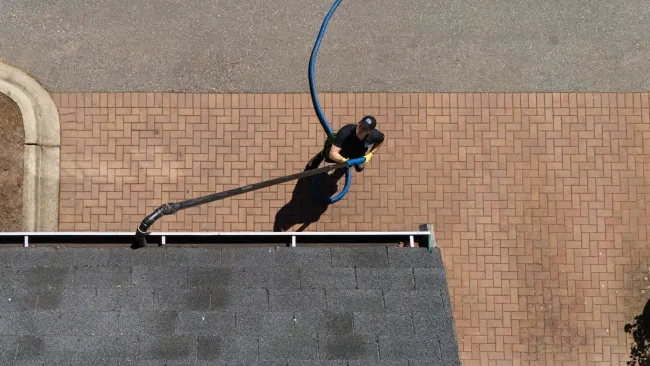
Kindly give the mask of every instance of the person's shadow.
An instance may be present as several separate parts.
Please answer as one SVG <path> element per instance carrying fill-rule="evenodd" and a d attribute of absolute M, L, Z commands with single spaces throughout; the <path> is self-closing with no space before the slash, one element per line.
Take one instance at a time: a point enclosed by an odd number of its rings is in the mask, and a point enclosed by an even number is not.
<path fill-rule="evenodd" d="M 623 330 L 627 333 L 631 333 L 635 342 L 631 349 L 630 355 L 631 361 L 628 361 L 628 365 L 650 365 L 650 299 L 644 307 L 642 314 L 635 317 L 635 322 L 626 324 Z"/>
<path fill-rule="evenodd" d="M 330 174 L 323 174 L 302 178 L 298 180 L 292 194 L 291 200 L 278 211 L 275 217 L 274 226 L 274 232 L 282 232 L 287 231 L 297 224 L 302 224 L 296 231 L 303 231 L 311 224 L 318 221 L 323 213 L 327 210 L 329 204 L 318 199 L 314 194 L 312 190 L 312 185 L 315 178 L 319 177 L 315 188 L 317 193 L 324 198 L 330 198 L 338 191 L 338 182 L 345 174 L 346 168 L 341 169 L 337 169 Z M 307 167 L 304 171 L 310 170 Z"/>

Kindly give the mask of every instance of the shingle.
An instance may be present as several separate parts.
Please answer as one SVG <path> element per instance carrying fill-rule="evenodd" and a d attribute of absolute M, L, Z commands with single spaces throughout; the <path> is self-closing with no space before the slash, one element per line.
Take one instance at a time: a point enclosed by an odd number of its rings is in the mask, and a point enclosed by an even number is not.
<path fill-rule="evenodd" d="M 446 276 L 444 269 L 440 268 L 414 268 L 416 287 L 419 289 L 434 290 L 443 291 L 447 292 L 448 286 Z"/>
<path fill-rule="evenodd" d="M 333 311 L 371 312 L 380 311 L 380 312 L 384 310 L 384 305 L 382 297 L 382 290 L 357 289 L 359 290 L 335 290 L 327 291 L 327 309 Z"/>
<path fill-rule="evenodd" d="M 18 275 L 21 287 L 28 289 L 39 289 L 51 287 L 72 287 L 73 285 L 74 273 L 72 268 L 60 267 L 34 267 L 32 268 L 20 269 Z"/>
<path fill-rule="evenodd" d="M 430 334 L 441 336 L 439 335 L 450 334 L 455 337 L 454 319 L 453 318 L 445 314 L 421 312 L 423 313 L 414 313 L 412 314 L 415 326 L 415 333 L 424 336 Z"/>
<path fill-rule="evenodd" d="M 0 266 L 8 266 L 20 268 L 51 266 L 55 263 L 54 258 L 55 250 L 52 248 L 37 248 L 32 247 L 28 248 L 10 248 L 2 249 L 2 255 L 0 255 Z M 67 266 L 63 264 L 62 267 Z"/>
<path fill-rule="evenodd" d="M 353 289 L 357 287 L 355 269 L 351 267 L 325 267 L 321 268 L 302 268 L 300 272 L 300 281 L 302 288 L 311 289 Z"/>
<path fill-rule="evenodd" d="M 266 288 L 289 289 L 296 289 L 300 288 L 300 273 L 298 267 L 289 266 L 280 268 L 258 267 L 247 267 L 239 274 L 242 278 L 243 286 L 249 288 Z"/>
<path fill-rule="evenodd" d="M 138 266 L 142 265 L 147 266 L 163 266 L 165 261 L 165 250 L 161 250 L 161 248 L 152 246 L 135 250 L 126 247 L 122 248 L 116 248 L 104 249 L 107 253 L 109 260 L 109 265 L 115 264 L 122 266 Z"/>
<path fill-rule="evenodd" d="M 80 351 L 81 351 L 97 358 L 124 357 L 129 357 L 133 359 L 139 354 L 138 343 L 138 337 L 134 335 L 103 335 L 105 336 L 79 337 L 78 338 L 82 344 Z"/>
<path fill-rule="evenodd" d="M 200 335 L 204 336 L 232 334 L 235 331 L 236 319 L 234 312 L 220 311 L 180 311 L 179 317 L 177 333 L 187 335 Z"/>
<path fill-rule="evenodd" d="M 0 351 L 0 365 L 15 365 L 16 357 L 16 353 L 15 349 L 10 351 Z"/>
<path fill-rule="evenodd" d="M 384 296 L 386 307 L 386 311 L 395 312 L 407 312 L 411 313 L 418 312 L 423 312 L 433 314 L 450 314 L 450 310 L 445 305 L 442 297 L 439 291 L 425 290 L 411 290 L 407 291 L 397 290 L 384 291 Z"/>
<path fill-rule="evenodd" d="M 189 287 L 201 287 L 213 289 L 215 288 L 230 287 L 243 287 L 243 282 L 242 269 L 213 267 L 190 267 L 188 271 L 188 283 Z"/>
<path fill-rule="evenodd" d="M 42 289 L 37 292 L 38 296 L 36 306 L 36 310 L 42 311 L 43 310 L 82 311 L 88 311 L 92 310 L 96 311 L 109 310 L 113 309 L 102 309 L 97 306 L 97 290 L 93 288 L 52 288 L 48 289 Z"/>
<path fill-rule="evenodd" d="M 188 360 L 193 352 L 193 348 L 195 347 L 195 338 L 182 335 L 149 335 L 145 337 L 141 337 L 138 346 L 140 359 L 157 360 Z"/>
<path fill-rule="evenodd" d="M 202 267 L 221 266 L 221 249 L 205 248 L 187 248 L 167 247 L 164 249 L 165 256 L 164 265 L 168 266 L 189 267 Z"/>
<path fill-rule="evenodd" d="M 318 359 L 318 345 L 317 338 L 303 335 L 279 332 L 268 332 L 260 335 L 259 340 L 259 356 L 260 360 L 288 360 L 292 359 L 311 360 Z"/>
<path fill-rule="evenodd" d="M 4 336 L 0 335 L 0 365 L 11 365 L 15 360 L 16 352 L 19 344 L 20 336 Z"/>
<path fill-rule="evenodd" d="M 52 263 L 56 263 L 57 266 L 83 267 L 88 266 L 104 266 L 109 264 L 109 254 L 105 249 L 95 248 L 57 248 L 50 254 Z M 47 248 L 37 248 L 43 250 Z"/>
<path fill-rule="evenodd" d="M 0 288 L 0 313 L 5 312 L 31 310 L 35 310 L 37 304 L 38 294 L 38 290 L 30 290 L 22 288 Z"/>
<path fill-rule="evenodd" d="M 437 337 L 440 343 L 440 347 L 443 360 L 453 361 L 454 360 L 459 360 L 459 355 L 458 346 L 453 318 L 448 314 L 413 313 L 416 335 L 427 337 Z"/>
<path fill-rule="evenodd" d="M 287 361 L 270 361 L 256 360 L 258 361 L 254 361 L 242 362 L 244 361 L 228 362 L 229 363 L 222 365 L 225 366 L 287 366 Z M 213 366 L 213 364 L 210 364 L 210 366 Z"/>
<path fill-rule="evenodd" d="M 332 266 L 337 267 L 388 267 L 388 258 L 386 248 L 381 246 L 376 247 L 344 248 L 331 248 Z"/>
<path fill-rule="evenodd" d="M 11 248 L 3 249 L 3 254 L 0 258 L 0 266 L 9 266 L 22 268 L 52 266 L 62 267 L 108 265 L 108 254 L 104 249 L 90 248 L 63 248 L 31 247 L 29 248 Z"/>
<path fill-rule="evenodd" d="M 354 313 L 354 333 L 357 334 L 380 335 L 397 335 L 410 336 L 414 335 L 414 331 L 413 320 L 411 314 L 403 313 L 372 313 L 362 312 L 360 313 Z"/>
<path fill-rule="evenodd" d="M 232 248 L 222 249 L 222 266 L 239 267 L 273 267 L 277 266 L 276 259 L 276 248 L 272 247 L 264 247 L 262 248 L 248 248 L 244 249 Z"/>
<path fill-rule="evenodd" d="M 0 278 L 2 278 L 2 281 L 0 281 L 0 289 L 4 289 L 19 288 L 24 289 L 24 286 L 21 280 L 19 272 L 20 272 L 18 267 L 5 267 L 0 269 Z"/>
<path fill-rule="evenodd" d="M 350 360 L 347 366 L 410 366 L 409 361 L 405 359 L 406 360 Z"/>
<path fill-rule="evenodd" d="M 269 332 L 291 332 L 294 327 L 293 312 L 257 312 L 241 311 L 236 318 L 236 329 L 238 333 L 252 335 L 263 334 Z"/>
<path fill-rule="evenodd" d="M 94 334 L 98 335 L 114 333 L 117 330 L 118 314 L 114 312 L 68 311 L 47 311 L 11 312 L 0 315 L 0 334 L 9 335 L 32 335 L 36 336 L 55 335 L 90 335 Z"/>
<path fill-rule="evenodd" d="M 126 365 L 149 366 L 162 366 L 160 365 L 169 366 L 180 366 L 195 365 L 194 356 L 189 356 L 189 358 L 180 359 L 172 360 L 166 359 L 163 364 L 160 359 L 141 359 L 136 362 L 129 360 L 125 363 L 117 363 L 117 365 Z M 108 364 L 105 366 L 113 366 L 113 364 Z"/>
<path fill-rule="evenodd" d="M 44 358 L 51 358 L 52 354 L 45 354 L 45 340 L 40 337 L 31 335 L 28 335 L 20 337 L 17 347 L 15 356 L 16 358 L 15 362 L 17 363 L 20 361 L 33 361 L 40 360 L 44 361 Z"/>
<path fill-rule="evenodd" d="M 366 335 L 347 333 L 349 334 L 332 334 L 322 335 L 318 337 L 319 347 L 319 359 L 328 360 L 333 360 L 378 359 L 378 351 L 376 338 Z"/>
<path fill-rule="evenodd" d="M 143 287 L 187 287 L 188 275 L 188 267 L 147 266 L 137 265 L 132 268 L 132 284 Z"/>
<path fill-rule="evenodd" d="M 443 268 L 442 260 L 439 248 L 432 248 L 432 252 L 430 254 L 427 248 L 418 248 L 388 247 L 389 267 L 414 268 Z"/>
<path fill-rule="evenodd" d="M 91 267 L 77 267 L 74 271 L 74 284 L 75 288 L 99 288 L 106 287 L 127 286 L 131 284 L 132 278 L 132 271 L 131 267 L 125 266 L 119 266 L 111 265 L 113 266 Z"/>
<path fill-rule="evenodd" d="M 381 359 L 392 360 L 417 359 L 424 360 L 431 360 L 437 362 L 441 360 L 439 341 L 435 338 L 416 336 L 404 336 L 386 335 L 384 336 L 379 336 L 379 351 Z"/>
<path fill-rule="evenodd" d="M 199 366 L 287 366 L 287 361 L 274 361 L 252 360 L 245 361 L 243 360 L 236 360 L 230 361 L 218 360 L 212 361 L 198 360 L 192 365 Z"/>
<path fill-rule="evenodd" d="M 441 356 L 443 360 L 448 364 L 460 364 L 460 357 L 457 339 L 447 334 L 439 338 L 440 342 Z"/>
<path fill-rule="evenodd" d="M 456 362 L 447 361 L 439 359 L 429 359 L 427 360 L 409 360 L 409 366 L 461 366 L 461 362 L 455 363 Z"/>
<path fill-rule="evenodd" d="M 340 334 L 351 333 L 353 330 L 353 317 L 351 312 L 343 311 L 339 312 L 333 311 L 299 311 L 294 313 L 294 328 L 297 332 L 311 335 L 328 334 Z"/>
<path fill-rule="evenodd" d="M 152 310 L 154 306 L 154 297 L 153 288 L 148 287 L 130 286 L 122 287 L 98 288 L 94 306 L 101 311 L 112 311 L 125 310 L 129 311 L 144 310 Z"/>
<path fill-rule="evenodd" d="M 415 285 L 412 269 L 396 268 L 385 268 L 381 269 L 373 268 L 357 268 L 357 276 L 358 288 L 363 289 L 412 289 Z"/>
<path fill-rule="evenodd" d="M 303 268 L 308 268 L 331 267 L 331 254 L 329 248 L 288 247 L 281 247 L 276 249 L 275 254 L 275 264 L 278 266 L 283 267 L 287 265 L 291 265 Z"/>
<path fill-rule="evenodd" d="M 258 338 L 249 336 L 237 335 L 233 336 L 229 335 L 227 336 L 198 336 L 197 355 L 199 361 L 208 361 L 229 360 L 229 364 L 238 361 L 244 361 L 246 362 L 258 360 Z"/>
<path fill-rule="evenodd" d="M 288 366 L 303 366 L 307 365 L 312 366 L 348 366 L 348 361 L 340 360 L 289 360 Z"/>
<path fill-rule="evenodd" d="M 24 312 L 6 312 L 0 313 L 0 335 L 27 335 L 37 332 L 37 327 L 34 312 L 30 311 L 26 311 Z"/>
<path fill-rule="evenodd" d="M 47 267 L 51 266 L 62 267 L 85 266 L 91 266 L 104 265 L 108 264 L 108 254 L 106 250 L 94 248 L 65 248 L 32 247 L 28 248 L 7 248 L 2 250 L 2 256 L 0 256 L 0 266 L 7 266 L 24 268 L 37 267 Z"/>
<path fill-rule="evenodd" d="M 211 291 L 211 310 L 244 309 L 251 311 L 265 311 L 269 310 L 269 296 L 266 289 L 244 289 L 227 288 L 223 289 L 216 289 Z"/>
<path fill-rule="evenodd" d="M 320 310 L 326 310 L 325 295 L 325 290 L 277 290 L 271 289 L 269 292 L 269 296 L 270 306 L 269 310 L 274 311 L 291 311 Z"/>
<path fill-rule="evenodd" d="M 167 287 L 155 287 L 153 291 L 153 300 L 154 304 L 153 308 L 157 310 L 209 310 L 211 307 L 211 295 L 210 290 L 201 288 L 189 288 Z"/>
<path fill-rule="evenodd" d="M 89 336 L 69 335 L 65 336 L 57 335 L 43 337 L 44 345 L 44 354 L 46 355 L 54 353 L 73 354 L 77 353 L 87 359 L 99 360 L 103 358 L 114 357 L 118 356 L 135 358 L 138 354 L 138 336 L 110 335 L 101 335 Z"/>
<path fill-rule="evenodd" d="M 119 328 L 121 332 L 129 334 L 144 334 L 169 335 L 174 334 L 177 328 L 178 320 L 178 311 L 161 311 L 147 310 L 145 311 L 121 311 L 119 318 Z"/>

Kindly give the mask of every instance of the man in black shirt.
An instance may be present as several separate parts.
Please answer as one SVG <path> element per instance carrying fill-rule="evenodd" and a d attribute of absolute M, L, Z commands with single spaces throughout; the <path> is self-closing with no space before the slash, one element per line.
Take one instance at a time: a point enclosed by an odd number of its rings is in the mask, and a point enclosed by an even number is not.
<path fill-rule="evenodd" d="M 338 132 L 334 133 L 326 140 L 324 149 L 311 159 L 307 166 L 307 169 L 316 169 L 324 159 L 327 163 L 343 163 L 350 159 L 362 157 L 366 157 L 366 163 L 370 162 L 374 151 L 380 147 L 384 141 L 385 135 L 376 129 L 376 119 L 372 116 L 365 116 L 356 124 L 348 124 L 341 128 Z M 361 172 L 365 168 L 365 163 L 355 165 L 356 172 Z"/>

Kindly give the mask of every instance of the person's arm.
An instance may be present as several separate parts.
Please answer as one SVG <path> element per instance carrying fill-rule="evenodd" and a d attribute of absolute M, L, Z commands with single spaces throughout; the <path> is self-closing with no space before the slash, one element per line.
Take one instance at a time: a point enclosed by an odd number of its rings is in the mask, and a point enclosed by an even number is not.
<path fill-rule="evenodd" d="M 364 155 L 364 158 L 366 158 L 366 163 L 369 163 L 373 156 L 379 148 L 384 142 L 384 134 L 378 131 L 377 130 L 378 136 L 378 143 L 372 144 L 372 148 Z"/>
<path fill-rule="evenodd" d="M 374 154 L 376 150 L 378 150 L 380 146 L 384 143 L 384 140 L 383 140 L 377 144 L 374 144 L 368 152 L 368 153 L 372 153 Z"/>
<path fill-rule="evenodd" d="M 371 153 L 373 154 L 378 150 L 380 146 L 382 146 L 385 140 L 385 135 L 382 133 L 378 131 L 372 133 L 378 133 L 378 143 L 373 144 L 369 151 L 366 152 L 366 155 Z"/>
<path fill-rule="evenodd" d="M 339 163 L 342 163 L 347 161 L 349 159 L 342 157 L 344 156 L 340 155 L 341 147 L 338 147 L 334 145 L 332 145 L 330 149 L 330 159 Z"/>
<path fill-rule="evenodd" d="M 346 162 L 348 159 L 344 157 L 340 154 L 341 148 L 342 150 L 343 143 L 356 127 L 353 125 L 346 125 L 338 131 L 330 149 L 329 157 L 334 161 L 339 163 Z"/>

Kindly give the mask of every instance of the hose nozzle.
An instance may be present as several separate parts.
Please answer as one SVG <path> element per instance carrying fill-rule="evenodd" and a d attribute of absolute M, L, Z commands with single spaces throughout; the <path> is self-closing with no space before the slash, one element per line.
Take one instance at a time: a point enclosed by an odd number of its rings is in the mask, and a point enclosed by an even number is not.
<path fill-rule="evenodd" d="M 159 218 L 164 215 L 168 215 L 177 212 L 180 207 L 180 203 L 166 203 L 158 208 L 148 216 L 144 218 L 140 225 L 137 229 L 135 233 L 135 239 L 131 246 L 132 249 L 136 249 L 146 247 L 147 243 L 146 239 L 147 231 L 152 224 Z"/>

